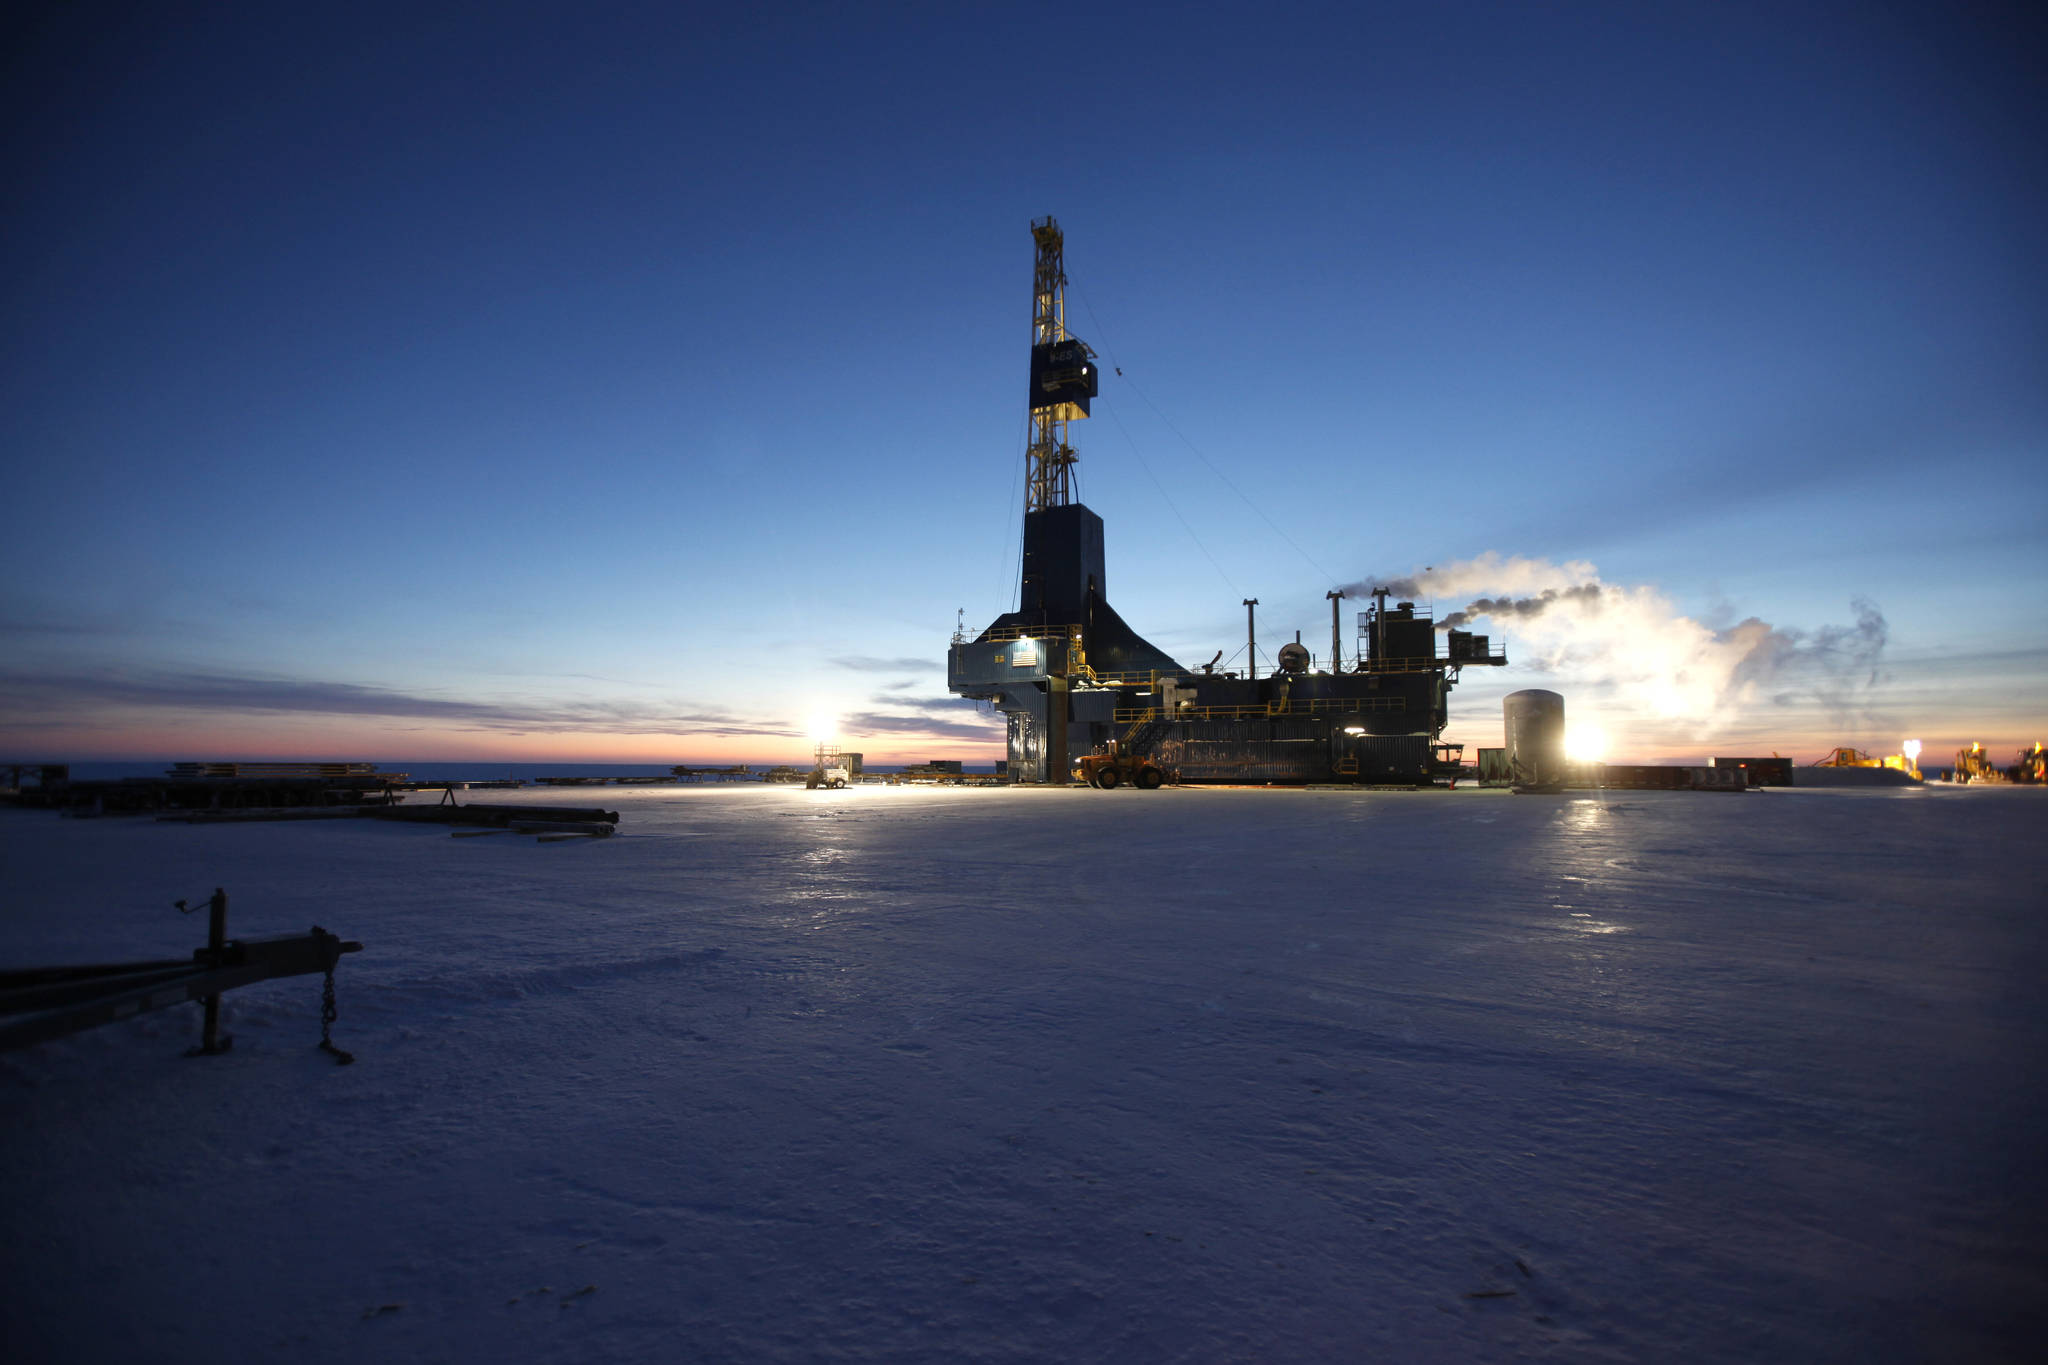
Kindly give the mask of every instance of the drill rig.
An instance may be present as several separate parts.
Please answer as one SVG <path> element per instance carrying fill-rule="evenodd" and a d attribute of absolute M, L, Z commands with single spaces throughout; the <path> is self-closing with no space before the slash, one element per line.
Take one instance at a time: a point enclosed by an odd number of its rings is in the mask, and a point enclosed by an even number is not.
<path fill-rule="evenodd" d="M 1031 223 L 1035 251 L 1028 403 L 1030 425 L 1018 603 L 972 640 L 957 634 L 948 659 L 948 687 L 956 694 L 989 702 L 1006 715 L 1010 781 L 1064 786 L 1078 776 L 1092 786 L 1154 788 L 1165 782 L 1425 784 L 1456 773 L 1455 756 L 1439 752 L 1449 691 L 1464 666 L 1506 664 L 1505 652 L 1489 649 L 1487 637 L 1451 630 L 1447 657 L 1439 656 L 1431 617 L 1377 589 L 1350 669 L 1341 657 L 1337 591 L 1326 594 L 1332 614 L 1333 655 L 1321 671 L 1299 643 L 1282 647 L 1273 673 L 1260 677 L 1252 644 L 1243 672 L 1186 669 L 1127 625 L 1107 600 L 1103 520 L 1073 497 L 1074 451 L 1068 440 L 1070 422 L 1087 418 L 1101 378 L 1092 348 L 1066 331 L 1064 243 L 1058 224 L 1049 217 Z"/>
<path fill-rule="evenodd" d="M 1107 603 L 1103 519 L 1073 499 L 1074 451 L 1068 441 L 1069 422 L 1086 419 L 1100 386 L 1093 349 L 1065 329 L 1064 238 L 1056 220 L 1049 216 L 1030 224 L 1035 248 L 1028 404 L 1030 424 L 1018 608 L 1000 616 L 974 640 L 955 643 L 949 662 L 949 686 L 955 693 L 993 702 L 1008 719 L 1008 773 L 1015 782 L 1063 784 L 1071 780 L 1074 748 L 1084 753 L 1108 739 L 1109 714 L 1093 719 L 1099 700 L 1076 715 L 1074 687 L 1093 689 L 1108 677 L 1144 677 L 1180 671 L 1176 661 L 1137 635 Z M 1084 729 L 1078 747 L 1069 738 L 1077 720 Z"/>

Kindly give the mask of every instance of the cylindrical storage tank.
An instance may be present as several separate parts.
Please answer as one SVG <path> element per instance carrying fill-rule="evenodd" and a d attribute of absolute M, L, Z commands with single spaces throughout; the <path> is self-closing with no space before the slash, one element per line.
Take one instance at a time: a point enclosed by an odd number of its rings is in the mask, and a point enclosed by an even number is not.
<path fill-rule="evenodd" d="M 1510 694 L 1503 699 L 1506 756 L 1516 785 L 1539 786 L 1561 783 L 1565 776 L 1565 733 L 1564 698 L 1555 692 L 1539 689 L 1527 689 Z"/>

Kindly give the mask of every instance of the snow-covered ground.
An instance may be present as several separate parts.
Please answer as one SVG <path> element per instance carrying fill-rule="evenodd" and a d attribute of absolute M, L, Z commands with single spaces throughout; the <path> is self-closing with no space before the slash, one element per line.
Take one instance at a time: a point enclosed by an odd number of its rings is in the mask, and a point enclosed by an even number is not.
<path fill-rule="evenodd" d="M 9 1361 L 1614 1360 L 2030 1360 L 2044 1333 L 2047 792 L 1990 789 L 1517 797 L 1487 793 L 746 788 L 476 794 L 478 799 L 620 808 L 618 838 L 555 844 L 364 821 L 204 827 L 0 811 L 0 966 L 184 954 L 205 932 L 169 904 L 227 887 L 233 932 L 253 936 L 325 926 L 368 945 L 339 971 L 341 1068 L 317 1051 L 319 979 L 273 981 L 228 996 L 231 1054 L 187 1061 L 196 1005 L 0 1057 L 0 1331 Z"/>

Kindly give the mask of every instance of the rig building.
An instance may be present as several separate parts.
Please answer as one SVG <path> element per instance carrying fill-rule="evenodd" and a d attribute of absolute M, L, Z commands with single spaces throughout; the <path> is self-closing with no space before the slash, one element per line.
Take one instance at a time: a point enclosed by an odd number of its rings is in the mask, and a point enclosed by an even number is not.
<path fill-rule="evenodd" d="M 1332 646 L 1328 669 L 1313 671 L 1309 652 L 1296 642 L 1281 646 L 1276 670 L 1257 676 L 1255 633 L 1244 674 L 1185 668 L 1125 623 L 1108 602 L 1103 519 L 1071 496 L 1070 421 L 1086 418 L 1100 381 L 1093 351 L 1064 328 L 1063 236 L 1051 217 L 1031 225 L 1036 248 L 1029 402 L 1031 419 L 1019 604 L 971 639 L 957 636 L 949 655 L 948 684 L 953 693 L 990 702 L 1008 718 L 1008 772 L 1013 782 L 1066 785 L 1079 755 L 1110 750 L 1140 757 L 1181 782 L 1426 784 L 1456 771 L 1458 747 L 1440 744 L 1451 689 L 1463 667 L 1506 664 L 1485 636 L 1450 630 L 1442 657 L 1432 616 L 1377 589 L 1371 609 L 1362 615 L 1353 665 L 1344 668 L 1337 592 L 1331 592 Z"/>

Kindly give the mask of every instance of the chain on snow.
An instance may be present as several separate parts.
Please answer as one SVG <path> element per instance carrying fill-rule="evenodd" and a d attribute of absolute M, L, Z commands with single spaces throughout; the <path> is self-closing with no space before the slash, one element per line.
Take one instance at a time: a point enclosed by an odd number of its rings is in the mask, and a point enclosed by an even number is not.
<path fill-rule="evenodd" d="M 339 1016 L 336 1004 L 333 969 L 330 965 L 325 974 L 322 1001 L 322 1035 L 319 1047 L 335 1056 L 339 1065 L 349 1065 L 355 1060 L 353 1054 L 339 1048 L 332 1042 L 330 1034 L 331 1026 Z"/>
<path fill-rule="evenodd" d="M 334 977 L 337 956 L 327 960 L 324 978 L 322 997 L 320 1049 L 334 1055 L 338 1065 L 349 1065 L 355 1060 L 353 1054 L 336 1046 L 331 1039 L 331 1026 L 338 1018 Z M 314 934 L 325 932 L 315 925 Z"/>

